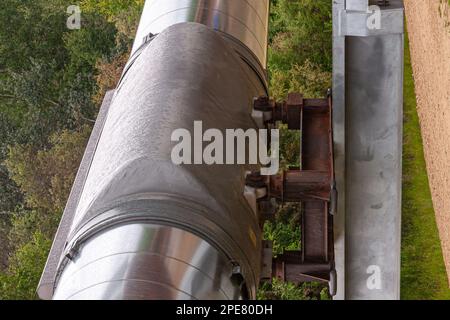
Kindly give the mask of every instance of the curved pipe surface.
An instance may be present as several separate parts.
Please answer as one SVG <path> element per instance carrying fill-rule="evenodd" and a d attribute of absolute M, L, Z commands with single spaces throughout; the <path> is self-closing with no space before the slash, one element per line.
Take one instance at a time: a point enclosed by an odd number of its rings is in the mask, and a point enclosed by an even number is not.
<path fill-rule="evenodd" d="M 151 34 L 156 35 L 172 25 L 185 22 L 194 22 L 202 24 L 230 36 L 244 45 L 256 56 L 260 64 L 265 68 L 267 60 L 268 30 L 269 4 L 269 0 L 151 0 L 146 2 L 138 30 L 133 48 L 133 53 L 138 50 L 145 41 L 146 37 Z"/>
<path fill-rule="evenodd" d="M 258 219 L 244 197 L 245 174 L 256 167 L 247 165 L 179 166 L 172 162 L 171 153 L 176 142 L 171 142 L 171 133 L 180 128 L 192 130 L 194 121 L 202 120 L 204 129 L 214 128 L 220 130 L 257 128 L 251 117 L 253 97 L 265 94 L 265 85 L 220 34 L 199 23 L 182 23 L 171 26 L 163 31 L 144 47 L 124 76 L 113 98 L 93 155 L 70 225 L 60 227 L 65 236 L 58 236 L 56 241 L 64 242 L 64 250 L 54 271 L 53 292 L 49 291 L 47 282 L 41 287 L 44 297 L 64 299 L 226 299 L 255 298 L 261 264 L 261 232 Z"/>
<path fill-rule="evenodd" d="M 226 257 L 204 240 L 193 234 L 176 228 L 158 225 L 141 223 L 135 223 L 116 226 L 111 229 L 104 230 L 85 242 L 76 260 L 68 263 L 60 277 L 58 288 L 55 293 L 54 299 L 85 300 L 120 300 L 165 299 L 198 300 L 216 299 L 220 300 L 241 299 L 241 291 L 238 285 L 232 283 L 232 266 Z"/>

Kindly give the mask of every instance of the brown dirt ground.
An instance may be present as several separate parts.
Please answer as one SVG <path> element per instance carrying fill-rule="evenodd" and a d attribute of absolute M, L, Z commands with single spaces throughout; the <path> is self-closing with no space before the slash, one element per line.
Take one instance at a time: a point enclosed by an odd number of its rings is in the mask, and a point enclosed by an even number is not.
<path fill-rule="evenodd" d="M 410 43 L 411 54 L 418 106 L 418 111 L 421 125 L 425 156 L 430 185 L 442 246 L 445 261 L 450 282 L 450 30 L 448 26 L 449 18 L 448 12 L 442 15 L 445 6 L 441 0 L 405 0 L 406 13 Z"/>

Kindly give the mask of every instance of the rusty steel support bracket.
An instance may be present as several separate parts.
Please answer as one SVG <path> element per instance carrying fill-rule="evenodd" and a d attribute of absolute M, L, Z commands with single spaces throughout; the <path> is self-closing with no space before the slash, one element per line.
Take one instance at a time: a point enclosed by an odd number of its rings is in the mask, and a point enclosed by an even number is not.
<path fill-rule="evenodd" d="M 300 168 L 285 171 L 273 176 L 263 176 L 258 172 L 249 174 L 246 179 L 247 186 L 258 189 L 266 187 L 265 197 L 258 199 L 258 211 L 262 227 L 265 221 L 274 219 L 277 209 L 272 200 L 282 203 L 301 203 L 302 216 L 301 223 L 301 250 L 286 252 L 272 259 L 272 248 L 270 243 L 264 242 L 263 249 L 262 281 L 269 281 L 273 278 L 295 283 L 318 281 L 330 283 L 330 293 L 334 294 L 335 286 L 333 222 L 333 216 L 336 212 L 337 191 L 335 187 L 332 128 L 332 107 L 331 92 L 325 99 L 305 99 L 301 93 L 289 93 L 287 101 L 277 102 L 267 97 L 261 97 L 254 100 L 254 115 L 258 112 L 266 127 L 273 127 L 279 122 L 287 125 L 289 130 L 298 130 L 302 132 L 301 147 L 301 159 Z"/>

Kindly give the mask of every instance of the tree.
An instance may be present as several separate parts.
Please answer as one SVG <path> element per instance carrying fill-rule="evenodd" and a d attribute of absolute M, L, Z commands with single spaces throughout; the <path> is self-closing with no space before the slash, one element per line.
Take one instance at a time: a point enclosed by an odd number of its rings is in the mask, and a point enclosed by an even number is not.
<path fill-rule="evenodd" d="M 2 160 L 6 157 L 8 151 L 5 144 L 14 140 L 13 131 L 14 131 L 10 122 L 5 119 L 4 115 L 0 111 L 0 141 L 4 142 L 0 144 L 0 272 L 7 266 L 8 256 L 10 249 L 8 238 L 8 234 L 11 226 L 10 222 L 11 212 L 15 210 L 16 206 L 23 201 L 23 196 L 18 186 L 10 179 L 8 169 L 2 164 Z"/>
<path fill-rule="evenodd" d="M 33 57 L 36 59 L 46 59 L 50 57 L 55 61 L 57 68 L 62 68 L 67 59 L 67 55 L 64 46 L 62 34 L 67 31 L 65 23 L 66 19 L 66 5 L 68 1 L 28 0 L 2 0 L 0 3 L 0 70 L 8 69 L 14 71 L 21 70 L 23 66 L 28 64 L 29 57 Z"/>
<path fill-rule="evenodd" d="M 98 61 L 96 67 L 98 71 L 98 75 L 96 76 L 97 88 L 98 88 L 97 92 L 93 97 L 94 102 L 97 104 L 101 104 L 106 93 L 108 91 L 116 87 L 120 78 L 122 74 L 123 69 L 125 65 L 128 60 L 129 56 L 128 52 L 123 53 L 123 54 L 116 56 L 111 59 L 102 59 Z"/>
<path fill-rule="evenodd" d="M 128 17 L 123 10 L 118 19 L 105 16 L 94 10 L 84 10 L 82 14 L 82 25 L 80 30 L 69 30 L 66 26 L 68 15 L 66 10 L 73 2 L 69 0 L 1 0 L 0 5 L 0 299 L 35 298 L 34 291 L 48 251 L 50 241 L 55 233 L 60 217 L 65 205 L 101 100 L 92 99 L 99 83 L 101 92 L 113 85 L 107 78 L 99 78 L 98 70 L 111 64 L 111 70 L 117 68 L 114 77 L 119 77 L 120 64 L 125 61 L 123 54 L 129 50 L 131 38 L 127 30 L 132 30 L 137 8 Z M 102 1 L 104 5 L 118 1 Z M 1 275 L 1 269 L 7 270 Z"/>
<path fill-rule="evenodd" d="M 113 23 L 107 21 L 103 16 L 93 13 L 84 13 L 80 30 L 69 30 L 66 26 L 67 15 L 66 10 L 71 1 L 64 0 L 42 0 L 32 1 L 4 0 L 0 4 L 0 111 L 5 111 L 9 122 L 13 122 L 16 135 L 20 140 L 15 143 L 31 143 L 44 148 L 48 142 L 47 138 L 54 132 L 69 128 L 74 129 L 94 120 L 98 107 L 92 101 L 91 96 L 96 92 L 95 67 L 97 60 L 111 54 L 116 45 L 116 29 Z"/>
<path fill-rule="evenodd" d="M 7 240 L 9 243 L 10 252 L 14 252 L 19 248 L 32 240 L 35 232 L 39 232 L 47 238 L 52 239 L 54 236 L 58 227 L 61 216 L 61 212 L 43 212 L 38 209 L 31 210 L 24 208 L 19 208 L 11 215 L 9 232 L 7 234 Z"/>
<path fill-rule="evenodd" d="M 4 269 L 7 268 L 10 249 L 10 244 L 8 238 L 9 231 L 11 227 L 10 225 L 10 221 L 9 217 L 6 212 L 0 214 L 0 241 L 1 245 L 0 256 L 0 275 Z M 0 282 L 1 284 L 1 280 L 0 278 Z"/>
<path fill-rule="evenodd" d="M 50 249 L 51 244 L 51 240 L 47 238 L 37 231 L 33 236 L 31 241 L 19 248 L 11 258 L 9 267 L 5 273 L 0 273 L 0 300 L 32 300 L 37 298 L 36 293 L 36 289 Z"/>
<path fill-rule="evenodd" d="M 141 9 L 146 0 L 117 0 L 113 1 L 107 0 L 82 0 L 81 4 L 83 9 L 88 12 L 94 12 L 99 13 L 103 15 L 112 21 L 114 21 L 117 16 L 124 12 L 134 9 Z"/>
<path fill-rule="evenodd" d="M 298 286 L 294 284 L 290 283 L 283 282 L 277 279 L 273 279 L 272 283 L 267 283 L 263 284 L 261 290 L 259 290 L 257 298 L 260 300 L 330 300 L 327 288 L 324 288 L 323 284 L 317 283 L 304 283 Z"/>
<path fill-rule="evenodd" d="M 8 158 L 5 163 L 11 175 L 12 180 L 19 185 L 25 196 L 27 206 L 47 212 L 62 212 L 69 194 L 91 130 L 89 126 L 84 126 L 81 130 L 75 131 L 66 131 L 52 135 L 50 140 L 52 147 L 46 150 L 42 150 L 36 151 L 32 145 L 17 145 L 10 148 Z"/>

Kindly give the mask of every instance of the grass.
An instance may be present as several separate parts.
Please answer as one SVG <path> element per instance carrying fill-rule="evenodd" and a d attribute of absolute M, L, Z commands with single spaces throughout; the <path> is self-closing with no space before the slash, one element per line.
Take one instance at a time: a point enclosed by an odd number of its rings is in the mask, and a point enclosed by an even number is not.
<path fill-rule="evenodd" d="M 416 107 L 416 99 L 410 55 L 408 38 L 406 36 L 405 48 L 404 121 L 403 190 L 402 254 L 401 267 L 401 299 L 406 300 L 450 300 L 450 292 L 434 211 L 425 163 L 419 120 Z"/>

